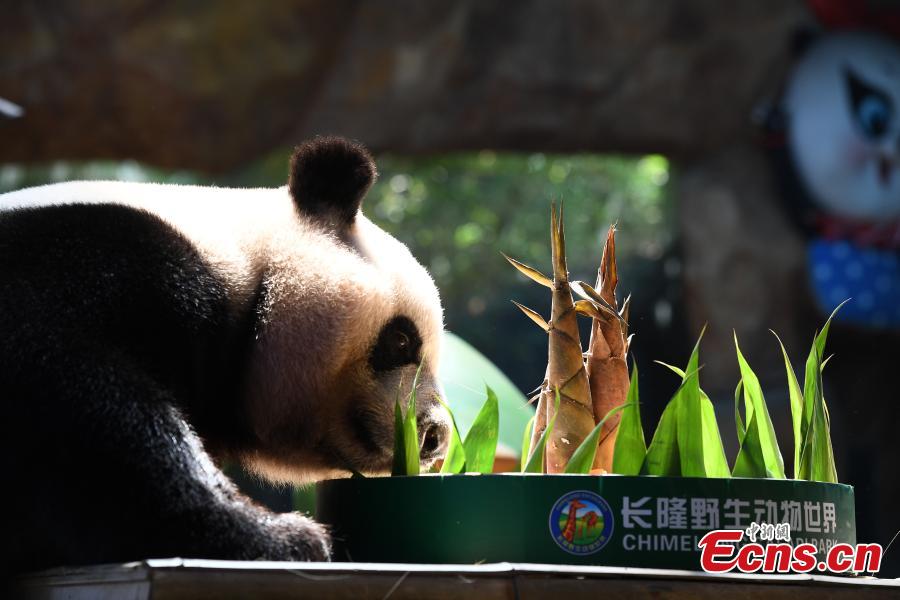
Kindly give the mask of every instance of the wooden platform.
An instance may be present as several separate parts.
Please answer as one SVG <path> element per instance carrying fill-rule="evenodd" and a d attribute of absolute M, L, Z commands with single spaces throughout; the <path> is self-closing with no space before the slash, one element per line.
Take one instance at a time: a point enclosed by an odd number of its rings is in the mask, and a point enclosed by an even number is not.
<path fill-rule="evenodd" d="M 738 574 L 714 575 L 688 571 L 502 563 L 479 565 L 433 565 L 353 563 L 303 563 L 190 560 L 174 558 L 125 564 L 59 569 L 33 574 L 20 580 L 22 597 L 35 599 L 100 600 L 116 599 L 143 600 L 246 598 L 422 599 L 519 599 L 550 598 L 566 600 L 630 597 L 724 599 L 737 597 L 776 600 L 857 598 L 864 592 L 867 599 L 900 598 L 900 580 L 802 575 L 759 576 Z"/>

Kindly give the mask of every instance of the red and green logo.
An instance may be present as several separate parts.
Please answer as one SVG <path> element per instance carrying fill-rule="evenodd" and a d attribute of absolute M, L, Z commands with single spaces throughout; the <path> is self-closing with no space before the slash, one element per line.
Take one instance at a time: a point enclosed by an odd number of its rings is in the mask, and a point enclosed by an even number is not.
<path fill-rule="evenodd" d="M 580 490 L 566 494 L 557 500 L 550 512 L 549 522 L 551 535 L 556 543 L 565 551 L 577 555 L 584 555 L 596 553 L 604 547 L 611 537 L 613 530 L 613 515 L 608 503 L 598 494 L 585 490 Z"/>

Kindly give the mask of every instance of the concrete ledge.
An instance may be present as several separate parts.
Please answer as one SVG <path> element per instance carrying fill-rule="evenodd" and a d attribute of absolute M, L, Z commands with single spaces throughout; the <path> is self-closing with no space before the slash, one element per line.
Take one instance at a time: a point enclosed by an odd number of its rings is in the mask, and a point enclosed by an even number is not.
<path fill-rule="evenodd" d="M 418 564 L 257 562 L 199 560 L 171 558 L 123 564 L 54 569 L 21 577 L 18 593 L 26 599 L 100 599 L 159 600 L 178 599 L 315 597 L 322 598 L 431 598 L 498 599 L 563 598 L 567 600 L 626 597 L 647 595 L 656 598 L 692 598 L 718 600 L 731 597 L 797 600 L 809 599 L 855 598 L 864 591 L 869 599 L 900 597 L 900 580 L 804 575 L 754 575 L 734 574 L 712 575 L 699 572 L 671 570 L 502 563 L 478 565 Z"/>

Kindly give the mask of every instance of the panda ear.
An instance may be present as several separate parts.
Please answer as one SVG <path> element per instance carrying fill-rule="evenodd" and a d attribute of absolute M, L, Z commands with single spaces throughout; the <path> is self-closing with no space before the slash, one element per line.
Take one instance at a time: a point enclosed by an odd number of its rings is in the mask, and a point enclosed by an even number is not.
<path fill-rule="evenodd" d="M 349 227 L 354 221 L 365 195 L 378 176 L 373 158 L 366 148 L 359 143 L 339 137 L 319 137 L 305 142 L 295 148 L 290 162 L 289 191 L 299 211 L 303 214 L 322 221 L 334 228 L 341 229 Z"/>

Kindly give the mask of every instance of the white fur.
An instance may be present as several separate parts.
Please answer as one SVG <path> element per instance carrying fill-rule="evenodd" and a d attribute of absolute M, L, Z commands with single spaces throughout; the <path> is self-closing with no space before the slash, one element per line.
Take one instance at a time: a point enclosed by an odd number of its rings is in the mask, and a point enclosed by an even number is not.
<path fill-rule="evenodd" d="M 420 326 L 426 354 L 436 362 L 440 353 L 440 335 L 442 316 L 438 293 L 431 278 L 403 244 L 382 230 L 360 212 L 348 238 L 358 253 L 348 253 L 337 237 L 299 217 L 286 188 L 232 188 L 109 181 L 78 181 L 38 186 L 0 195 L 0 211 L 67 204 L 120 204 L 145 210 L 161 218 L 187 237 L 241 298 L 248 297 L 260 272 L 275 267 L 281 274 L 279 281 L 289 289 L 294 278 L 307 278 L 323 294 L 337 289 L 352 297 L 363 291 L 376 302 L 365 302 L 371 320 L 382 324 L 395 314 L 405 314 Z M 291 301 L 292 308 L 302 306 Z"/>
<path fill-rule="evenodd" d="M 328 412 L 349 393 L 347 387 L 366 387 L 377 393 L 361 369 L 383 324 L 400 313 L 412 319 L 421 333 L 426 361 L 425 376 L 435 391 L 443 319 L 439 295 L 430 276 L 403 245 L 359 213 L 349 232 L 333 232 L 316 222 L 300 217 L 286 188 L 246 189 L 103 181 L 52 184 L 0 195 L 0 211 L 65 204 L 111 203 L 143 209 L 161 218 L 192 241 L 214 270 L 228 283 L 235 304 L 249 303 L 263 274 L 267 282 L 267 323 L 255 345 L 245 398 L 251 409 L 253 431 L 262 440 L 276 437 L 286 421 L 309 422 L 310 445 L 327 432 Z M 278 479 L 309 479 L 309 472 L 266 455 L 264 451 L 244 458 L 261 472 Z"/>

